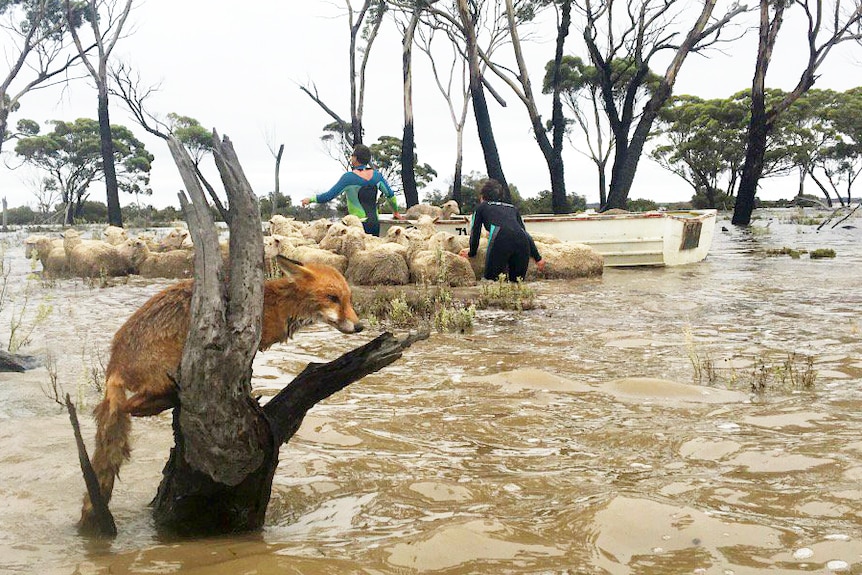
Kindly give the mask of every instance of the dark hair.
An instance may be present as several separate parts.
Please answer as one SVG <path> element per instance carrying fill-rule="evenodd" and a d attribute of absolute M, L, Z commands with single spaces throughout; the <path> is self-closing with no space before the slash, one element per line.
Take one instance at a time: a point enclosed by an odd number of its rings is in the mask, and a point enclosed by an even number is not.
<path fill-rule="evenodd" d="M 502 201 L 503 189 L 501 184 L 496 179 L 486 179 L 480 188 L 480 195 L 486 201 Z"/>
<path fill-rule="evenodd" d="M 354 147 L 353 155 L 360 164 L 366 164 L 370 163 L 371 159 L 371 152 L 370 147 L 360 144 Z"/>

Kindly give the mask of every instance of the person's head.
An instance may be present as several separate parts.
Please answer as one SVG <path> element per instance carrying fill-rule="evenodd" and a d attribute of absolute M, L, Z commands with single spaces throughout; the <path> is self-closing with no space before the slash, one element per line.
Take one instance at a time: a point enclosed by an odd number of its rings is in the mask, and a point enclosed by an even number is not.
<path fill-rule="evenodd" d="M 482 184 L 479 191 L 481 201 L 502 201 L 503 191 L 502 186 L 496 179 L 487 179 Z"/>
<path fill-rule="evenodd" d="M 360 145 L 355 146 L 353 153 L 352 158 L 354 165 L 366 165 L 370 163 L 371 159 L 371 151 L 369 147 L 362 144 L 358 144 Z"/>

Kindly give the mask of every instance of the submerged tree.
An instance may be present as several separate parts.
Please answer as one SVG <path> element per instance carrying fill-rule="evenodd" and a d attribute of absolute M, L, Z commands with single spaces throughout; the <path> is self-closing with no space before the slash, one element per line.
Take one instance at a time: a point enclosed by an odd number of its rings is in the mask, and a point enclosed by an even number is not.
<path fill-rule="evenodd" d="M 548 93 L 553 90 L 553 78 L 555 70 L 559 71 L 559 88 L 562 100 L 572 115 L 573 121 L 566 121 L 567 134 L 573 124 L 579 128 L 586 140 L 586 150 L 581 150 L 579 146 L 573 143 L 574 148 L 591 159 L 597 169 L 600 206 L 607 204 L 607 166 L 615 145 L 615 139 L 604 110 L 600 73 L 595 66 L 586 65 L 579 57 L 565 56 L 558 66 L 555 61 L 547 62 L 542 92 Z M 611 63 L 615 85 L 614 92 L 618 107 L 622 107 L 627 93 L 626 88 L 632 79 L 631 75 L 636 68 L 624 60 L 616 60 Z M 643 99 L 648 98 L 660 83 L 660 77 L 648 71 L 639 88 L 635 93 L 635 109 Z"/>
<path fill-rule="evenodd" d="M 349 51 L 350 120 L 346 121 L 322 99 L 315 86 L 300 86 L 301 90 L 320 106 L 340 127 L 341 133 L 350 134 L 349 142 L 351 147 L 363 143 L 364 129 L 362 122 L 363 117 L 366 80 L 366 68 L 373 44 L 377 37 L 387 5 L 385 0 L 363 0 L 358 9 L 354 8 L 352 0 L 343 0 L 347 10 L 350 34 Z"/>
<path fill-rule="evenodd" d="M 760 0 L 759 41 L 751 92 L 751 111 L 747 137 L 746 157 L 732 220 L 735 225 L 746 226 L 750 224 L 759 180 L 762 176 L 768 136 L 774 128 L 780 115 L 813 86 L 817 78 L 816 72 L 833 48 L 842 42 L 862 39 L 862 3 L 858 0 L 833 0 L 828 9 L 825 0 L 795 0 L 783 2 Z M 766 78 L 776 41 L 783 24 L 786 11 L 796 6 L 804 14 L 807 25 L 804 39 L 799 39 L 808 48 L 808 57 L 800 74 L 796 86 L 779 101 L 767 106 L 766 97 Z"/>
<path fill-rule="evenodd" d="M 0 81 L 0 152 L 4 143 L 25 132 L 9 132 L 9 116 L 19 109 L 22 98 L 33 90 L 68 81 L 67 74 L 80 57 L 77 53 L 69 50 L 67 21 L 64 10 L 55 2 L 48 0 L 7 0 L 0 3 L 0 17 L 7 21 L 2 26 L 12 41 L 7 47 L 6 59 L 10 71 Z M 81 25 L 81 6 L 76 3 L 71 21 L 76 26 Z"/>
<path fill-rule="evenodd" d="M 89 186 L 96 181 L 104 181 L 105 173 L 101 153 L 101 130 L 98 121 L 82 118 L 72 122 L 53 121 L 54 129 L 45 135 L 35 134 L 18 140 L 15 151 L 26 162 L 46 171 L 56 183 L 66 208 L 64 223 L 70 225 L 78 215 L 88 195 Z M 153 156 L 128 128 L 115 124 L 111 130 L 114 140 L 111 145 L 115 155 L 111 162 L 117 165 L 115 172 L 119 189 L 132 194 L 150 194 L 149 177 Z"/>
<path fill-rule="evenodd" d="M 604 106 L 614 137 L 614 160 L 608 200 L 603 209 L 624 208 L 634 179 L 639 161 L 657 115 L 670 97 L 679 73 L 689 54 L 702 51 L 722 40 L 726 25 L 746 9 L 734 3 L 719 19 L 712 18 L 717 0 L 705 0 L 694 22 L 687 15 L 688 5 L 678 0 L 630 0 L 624 3 L 616 3 L 611 0 L 601 0 L 594 3 L 589 1 L 580 6 L 586 20 L 584 38 L 593 64 L 597 72 Z M 642 108 L 636 109 L 638 95 L 649 77 L 652 60 L 669 52 L 671 60 L 659 82 Z M 620 70 L 613 62 L 625 62 L 628 66 Z M 621 86 L 619 74 L 625 74 L 628 80 Z"/>
<path fill-rule="evenodd" d="M 519 28 L 526 22 L 534 19 L 537 6 L 535 2 L 520 2 L 516 9 L 513 0 L 506 0 L 506 14 L 509 34 L 517 66 L 517 72 L 508 73 L 507 69 L 488 60 L 489 67 L 502 79 L 507 83 L 526 107 L 534 135 L 548 167 L 550 177 L 552 202 L 551 207 L 554 214 L 571 212 L 571 205 L 567 198 L 562 153 L 566 124 L 561 103 L 563 54 L 565 40 L 568 34 L 571 21 L 571 0 L 559 0 L 559 7 L 554 1 L 550 4 L 556 9 L 557 19 L 557 32 L 555 46 L 555 56 L 550 65 L 548 84 L 548 91 L 552 97 L 551 121 L 546 125 L 540 113 L 523 53 Z M 547 137 L 551 131 L 551 139 Z"/>
<path fill-rule="evenodd" d="M 108 215 L 108 224 L 122 227 L 122 217 L 119 201 L 119 187 L 114 159 L 113 139 L 109 114 L 109 79 L 108 64 L 111 54 L 120 38 L 132 6 L 132 0 L 126 0 L 124 5 L 119 4 L 120 0 L 86 0 L 84 18 L 89 21 L 95 46 L 96 55 L 94 59 L 85 47 L 75 26 L 79 16 L 70 0 L 65 0 L 66 16 L 74 42 L 80 56 L 96 85 L 98 94 L 98 102 L 97 106 L 104 179 L 107 197 Z"/>

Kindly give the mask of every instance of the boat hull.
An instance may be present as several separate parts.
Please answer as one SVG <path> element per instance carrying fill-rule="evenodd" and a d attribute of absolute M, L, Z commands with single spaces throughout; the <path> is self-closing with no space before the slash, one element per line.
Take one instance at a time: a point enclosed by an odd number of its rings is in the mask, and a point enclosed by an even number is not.
<path fill-rule="evenodd" d="M 713 210 L 686 210 L 633 213 L 599 214 L 589 213 L 566 215 L 524 215 L 523 219 L 527 230 L 535 236 L 548 235 L 563 241 L 588 245 L 604 256 L 605 266 L 616 267 L 643 266 L 676 266 L 699 262 L 707 256 L 713 240 L 717 211 Z M 458 235 L 469 235 L 469 220 L 463 219 L 437 220 L 436 229 Z M 385 234 L 392 225 L 410 225 L 409 221 L 400 221 L 381 215 L 381 233 Z"/>

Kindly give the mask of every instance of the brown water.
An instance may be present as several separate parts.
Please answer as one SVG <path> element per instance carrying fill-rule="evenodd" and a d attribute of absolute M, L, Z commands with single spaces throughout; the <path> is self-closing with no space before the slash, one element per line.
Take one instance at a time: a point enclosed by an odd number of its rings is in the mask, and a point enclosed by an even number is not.
<path fill-rule="evenodd" d="M 67 413 L 44 396 L 46 369 L 0 377 L 0 573 L 204 573 L 208 574 L 479 573 L 680 574 L 862 573 L 862 229 L 821 230 L 791 224 L 778 214 L 749 231 L 734 230 L 722 217 L 708 260 L 691 266 L 663 269 L 607 269 L 600 280 L 535 283 L 541 308 L 528 312 L 481 312 L 471 335 L 436 334 L 411 348 L 399 362 L 315 406 L 290 444 L 283 446 L 265 530 L 247 536 L 189 541 L 160 540 L 146 505 L 155 493 L 172 442 L 169 415 L 133 421 L 133 460 L 123 468 L 112 504 L 120 533 L 112 543 L 97 543 L 77 536 L 75 529 L 83 487 Z M 79 403 L 89 443 L 94 428 L 87 413 L 99 396 L 87 383 L 92 366 L 103 363 L 112 333 L 136 307 L 164 284 L 136 282 L 100 290 L 72 280 L 48 285 L 25 279 L 30 266 L 22 257 L 19 237 L 9 236 L 10 291 L 0 315 L 4 346 L 10 317 L 24 306 L 29 317 L 41 302 L 53 308 L 49 321 L 37 327 L 27 353 L 54 354 L 61 384 Z M 376 335 L 346 336 L 318 326 L 255 359 L 255 386 L 270 396 L 311 360 L 329 360 Z M 767 248 L 834 248 L 838 257 L 824 260 L 766 256 Z M 766 394 L 751 395 L 751 382 L 766 380 Z M 798 383 L 814 373 L 813 389 Z"/>

